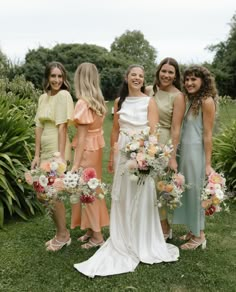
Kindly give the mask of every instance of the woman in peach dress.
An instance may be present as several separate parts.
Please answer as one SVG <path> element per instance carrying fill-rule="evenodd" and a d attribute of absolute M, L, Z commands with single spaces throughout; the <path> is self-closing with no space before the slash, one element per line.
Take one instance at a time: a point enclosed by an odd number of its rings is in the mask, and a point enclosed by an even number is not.
<path fill-rule="evenodd" d="M 97 69 L 95 65 L 91 63 L 81 63 L 78 67 L 75 73 L 75 88 L 78 101 L 75 107 L 74 117 L 74 121 L 77 128 L 77 132 L 72 144 L 75 150 L 72 172 L 77 171 L 81 166 L 82 168 L 91 167 L 95 169 L 97 174 L 97 178 L 101 179 L 102 175 L 102 149 L 105 145 L 102 126 L 106 112 L 105 102 L 99 85 L 99 77 Z M 80 247 L 87 249 L 102 245 L 104 242 L 101 228 L 109 225 L 109 216 L 105 200 L 96 199 L 92 204 L 88 204 L 86 208 L 82 208 L 80 203 L 74 204 L 72 206 L 72 212 L 71 227 L 72 229 L 79 226 L 82 230 L 87 229 L 86 233 L 77 240 L 85 243 Z"/>

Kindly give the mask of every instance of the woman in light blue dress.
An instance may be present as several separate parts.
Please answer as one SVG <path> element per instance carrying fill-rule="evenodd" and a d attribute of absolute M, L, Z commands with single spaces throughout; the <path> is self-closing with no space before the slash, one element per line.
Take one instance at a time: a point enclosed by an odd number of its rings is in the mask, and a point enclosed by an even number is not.
<path fill-rule="evenodd" d="M 206 175 L 210 175 L 213 171 L 211 165 L 212 143 L 212 135 L 216 109 L 216 102 L 217 92 L 214 80 L 210 73 L 206 68 L 199 66 L 193 66 L 185 70 L 183 79 L 184 87 L 188 101 L 182 131 L 180 146 L 179 170 L 185 177 L 186 183 L 191 186 L 184 193 L 182 199 L 183 205 L 174 211 L 173 224 L 185 224 L 189 230 L 187 234 L 180 238 L 188 242 L 181 245 L 181 249 L 195 249 L 200 246 L 206 248 L 206 242 L 204 230 L 205 220 L 205 215 L 204 210 L 201 206 L 201 193 Z"/>

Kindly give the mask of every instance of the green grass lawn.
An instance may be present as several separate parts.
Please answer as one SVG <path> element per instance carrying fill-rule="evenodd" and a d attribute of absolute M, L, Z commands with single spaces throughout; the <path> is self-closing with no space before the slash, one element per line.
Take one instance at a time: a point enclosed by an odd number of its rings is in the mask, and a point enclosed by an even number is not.
<path fill-rule="evenodd" d="M 236 266 L 236 204 L 231 203 L 231 213 L 219 213 L 212 217 L 207 217 L 206 231 L 207 239 L 207 250 L 198 249 L 194 251 L 180 251 L 180 258 L 178 262 L 149 265 L 141 263 L 133 273 L 90 279 L 80 274 L 73 268 L 73 264 L 86 260 L 93 254 L 95 250 L 87 251 L 80 249 L 80 243 L 75 239 L 83 233 L 78 229 L 71 230 L 72 244 L 56 253 L 45 252 L 44 243 L 54 235 L 54 228 L 50 218 L 39 215 L 26 221 L 18 219 L 12 219 L 6 222 L 4 229 L 0 230 L 0 292 L 11 292 L 35 292 L 42 291 L 46 292 L 79 291 L 174 291 L 178 292 L 193 291 L 236 291 L 236 280 L 235 276 Z M 109 139 L 112 123 L 111 109 L 112 103 L 108 103 L 109 110 L 104 127 L 106 142 L 103 163 L 103 176 L 105 182 L 111 183 L 112 178 L 106 169 L 109 152 Z M 183 226 L 173 226 L 174 238 L 170 242 L 177 245 L 182 244 L 177 238 L 186 231 Z M 219 124 L 230 124 L 229 112 L 220 111 Z M 68 227 L 70 220 L 70 209 L 68 205 L 67 212 Z M 236 105 L 233 110 L 229 109 L 234 119 L 236 110 Z M 105 227 L 104 232 L 106 239 L 109 235 L 109 230 Z M 110 207 L 110 198 L 107 203 Z"/>

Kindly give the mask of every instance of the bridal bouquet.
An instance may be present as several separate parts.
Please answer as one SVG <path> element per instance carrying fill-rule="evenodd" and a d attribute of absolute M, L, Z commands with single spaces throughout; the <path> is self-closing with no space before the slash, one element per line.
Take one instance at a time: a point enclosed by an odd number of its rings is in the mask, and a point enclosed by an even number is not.
<path fill-rule="evenodd" d="M 225 193 L 226 189 L 226 181 L 223 175 L 223 174 L 218 173 L 214 172 L 214 173 L 210 174 L 205 183 L 205 185 L 201 195 L 202 205 L 202 206 L 205 210 L 205 213 L 207 216 L 212 215 L 216 212 L 220 212 L 221 211 L 223 207 L 227 207 L 224 201 L 228 198 Z"/>
<path fill-rule="evenodd" d="M 27 171 L 25 174 L 25 179 L 27 183 L 32 186 L 37 195 L 38 200 L 42 203 L 47 207 L 50 207 L 54 199 L 60 199 L 58 193 L 58 192 L 62 190 L 61 179 L 63 176 L 67 166 L 63 160 L 62 160 L 59 152 L 55 152 L 52 158 L 46 161 L 43 161 L 40 166 L 32 170 Z"/>
<path fill-rule="evenodd" d="M 186 185 L 184 176 L 180 173 L 176 173 L 172 171 L 168 171 L 161 179 L 159 176 L 156 186 L 159 194 L 157 202 L 159 207 L 167 206 L 170 210 L 173 210 L 182 205 L 181 200 L 182 194 L 187 186 Z"/>
<path fill-rule="evenodd" d="M 154 177 L 158 175 L 163 175 L 169 161 L 169 159 L 173 150 L 173 145 L 170 143 L 166 144 L 166 145 L 159 143 L 159 127 L 155 134 L 150 134 L 150 129 L 148 126 L 147 128 L 137 133 L 128 133 L 122 132 L 127 135 L 128 135 L 130 140 L 125 146 L 122 150 L 128 158 L 125 167 L 128 171 L 131 176 L 131 179 L 141 181 L 144 177 L 148 175 Z"/>
<path fill-rule="evenodd" d="M 94 168 L 80 168 L 77 173 L 73 173 L 69 171 L 63 176 L 62 182 L 64 186 L 63 188 L 70 198 L 70 202 L 73 204 L 80 202 L 84 208 L 88 204 L 94 202 L 96 198 L 100 199 L 104 199 L 104 197 L 108 192 L 106 184 L 102 183 L 99 179 L 96 178 L 96 172 Z"/>

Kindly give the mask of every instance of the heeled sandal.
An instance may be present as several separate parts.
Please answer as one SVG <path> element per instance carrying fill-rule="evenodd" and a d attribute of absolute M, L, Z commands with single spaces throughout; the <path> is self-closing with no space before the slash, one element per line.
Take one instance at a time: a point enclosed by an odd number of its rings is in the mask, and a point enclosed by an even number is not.
<path fill-rule="evenodd" d="M 173 235 L 171 227 L 168 233 L 163 233 L 165 241 L 167 241 L 167 239 L 172 239 Z"/>
<path fill-rule="evenodd" d="M 186 241 L 190 240 L 193 236 L 192 232 L 190 230 L 188 233 L 179 237 L 179 240 L 183 240 Z"/>
<path fill-rule="evenodd" d="M 87 234 L 85 234 L 77 239 L 79 242 L 86 242 L 92 237 L 92 233 L 91 235 L 86 233 Z"/>
<path fill-rule="evenodd" d="M 93 242 L 90 238 L 89 241 L 86 243 L 82 245 L 81 246 L 82 249 L 87 249 L 87 250 L 95 247 L 99 247 L 103 245 L 105 243 L 104 239 L 102 242 L 97 243 Z"/>
<path fill-rule="evenodd" d="M 206 243 L 207 243 L 206 239 L 199 241 L 197 241 L 192 238 L 190 238 L 190 240 L 186 243 L 180 246 L 181 249 L 184 250 L 194 250 L 201 246 L 202 249 L 206 249 Z"/>
<path fill-rule="evenodd" d="M 52 252 L 58 251 L 64 247 L 65 246 L 69 246 L 71 243 L 71 238 L 69 238 L 66 242 L 62 242 L 57 240 L 55 236 L 52 240 L 51 239 L 46 249 L 48 251 L 54 251 Z"/>

